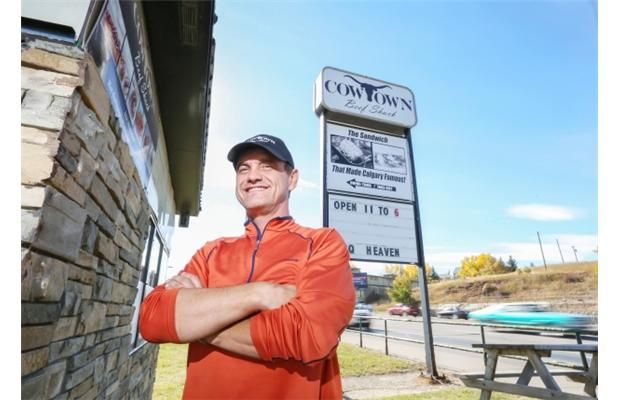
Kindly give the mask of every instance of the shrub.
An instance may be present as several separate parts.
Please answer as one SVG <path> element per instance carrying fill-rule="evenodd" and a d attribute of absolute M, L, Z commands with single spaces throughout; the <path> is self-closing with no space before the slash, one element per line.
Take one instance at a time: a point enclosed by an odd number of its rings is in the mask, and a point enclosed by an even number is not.
<path fill-rule="evenodd" d="M 574 283 L 583 282 L 584 280 L 583 274 L 569 273 L 564 276 L 564 282 L 567 283 Z"/>
<path fill-rule="evenodd" d="M 487 296 L 492 294 L 497 291 L 497 287 L 491 284 L 490 284 L 486 283 L 488 284 L 483 285 L 481 292 L 482 295 Z"/>
<path fill-rule="evenodd" d="M 389 297 L 385 294 L 383 294 L 373 290 L 366 296 L 364 301 L 369 304 L 372 303 L 376 303 L 382 300 L 389 300 Z"/>

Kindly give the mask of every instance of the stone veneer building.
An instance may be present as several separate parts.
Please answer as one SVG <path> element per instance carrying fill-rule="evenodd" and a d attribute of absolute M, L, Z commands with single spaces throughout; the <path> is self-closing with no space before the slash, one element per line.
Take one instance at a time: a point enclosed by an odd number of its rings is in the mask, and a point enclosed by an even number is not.
<path fill-rule="evenodd" d="M 146 293 L 161 281 L 160 270 L 165 269 L 175 215 L 180 215 L 180 225 L 187 226 L 190 215 L 198 215 L 207 132 L 214 43 L 211 33 L 215 18 L 213 2 L 90 2 L 77 40 L 66 40 L 67 27 L 46 19 L 22 18 L 21 93 L 21 125 L 22 161 L 21 165 L 22 271 L 21 301 L 22 399 L 150 399 L 152 392 L 159 346 L 144 342 L 136 328 L 139 306 Z"/>

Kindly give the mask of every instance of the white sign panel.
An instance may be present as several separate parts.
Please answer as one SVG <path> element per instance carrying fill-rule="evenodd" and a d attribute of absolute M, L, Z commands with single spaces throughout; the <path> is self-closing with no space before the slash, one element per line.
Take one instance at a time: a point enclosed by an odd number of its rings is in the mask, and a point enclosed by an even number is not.
<path fill-rule="evenodd" d="M 416 246 L 414 208 L 412 204 L 407 204 L 339 195 L 328 194 L 328 226 L 336 228 L 347 244 L 351 258 L 355 260 L 408 263 L 414 263 L 418 261 Z"/>
<path fill-rule="evenodd" d="M 404 138 L 398 137 L 356 128 L 352 128 L 330 123 L 326 123 L 326 189 L 343 191 L 352 193 L 393 198 L 413 201 L 413 190 L 408 141 Z"/>
<path fill-rule="evenodd" d="M 322 113 L 324 109 L 366 119 L 374 120 L 397 126 L 409 128 L 413 127 L 417 121 L 416 117 L 414 96 L 411 90 L 405 87 L 330 67 L 324 67 L 315 83 L 314 106 L 317 115 Z"/>

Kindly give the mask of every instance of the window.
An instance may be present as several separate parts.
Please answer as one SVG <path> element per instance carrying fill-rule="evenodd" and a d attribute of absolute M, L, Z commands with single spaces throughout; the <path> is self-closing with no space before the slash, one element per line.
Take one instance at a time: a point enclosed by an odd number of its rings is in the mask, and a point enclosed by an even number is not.
<path fill-rule="evenodd" d="M 162 283 L 160 277 L 161 266 L 166 265 L 168 257 L 168 252 L 155 223 L 151 220 L 146 244 L 142 256 L 140 266 L 140 275 L 138 283 L 136 297 L 133 304 L 135 308 L 131 324 L 131 332 L 132 336 L 131 349 L 135 349 L 145 342 L 138 330 L 139 309 L 143 300 L 158 284 Z"/>

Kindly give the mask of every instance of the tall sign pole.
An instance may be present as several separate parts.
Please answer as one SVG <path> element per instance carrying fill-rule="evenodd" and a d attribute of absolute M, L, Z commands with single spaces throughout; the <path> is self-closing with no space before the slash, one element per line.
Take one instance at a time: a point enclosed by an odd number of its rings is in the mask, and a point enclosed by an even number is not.
<path fill-rule="evenodd" d="M 417 123 L 413 92 L 406 87 L 331 67 L 324 67 L 315 83 L 314 108 L 320 119 L 321 163 L 323 226 L 335 227 L 345 240 L 352 260 L 404 264 L 417 264 L 418 269 L 425 342 L 427 372 L 434 377 L 438 376 L 435 361 L 418 199 L 410 129 Z"/>
<path fill-rule="evenodd" d="M 418 278 L 420 290 L 421 312 L 422 310 L 425 350 L 427 372 L 434 377 L 438 377 L 434 352 L 434 343 L 432 331 L 430 308 L 430 304 L 428 295 L 428 291 L 425 260 L 422 236 L 421 227 L 421 221 L 419 207 L 419 198 L 417 190 L 417 185 L 415 177 L 415 167 L 413 157 L 413 150 L 411 136 L 412 135 L 408 134 L 410 148 L 412 156 L 413 189 L 415 199 L 414 208 L 416 224 L 416 236 L 417 240 L 416 244 L 418 251 Z"/>

